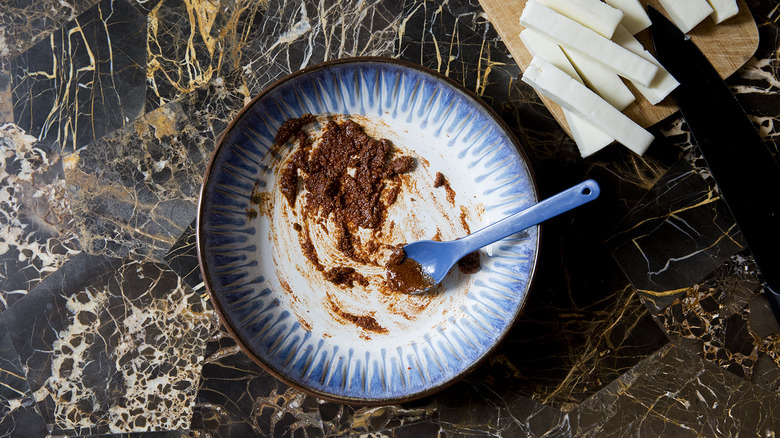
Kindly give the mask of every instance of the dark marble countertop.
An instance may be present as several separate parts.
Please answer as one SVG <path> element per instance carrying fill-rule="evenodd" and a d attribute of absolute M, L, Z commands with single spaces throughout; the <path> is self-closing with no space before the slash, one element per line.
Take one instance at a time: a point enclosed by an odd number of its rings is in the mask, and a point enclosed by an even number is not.
<path fill-rule="evenodd" d="M 774 436 L 780 428 L 780 330 L 770 311 L 753 261 L 679 115 L 652 127 L 657 140 L 643 158 L 614 146 L 583 160 L 533 91 L 518 79 L 522 74 L 477 1 L 430 1 L 124 0 L 0 0 L 0 436 L 177 436 L 370 437 Z M 499 348 L 468 377 L 440 393 L 407 404 L 367 408 L 317 400 L 274 379 L 248 358 L 219 325 L 199 277 L 192 230 L 200 181 L 217 138 L 240 108 L 267 85 L 293 71 L 325 60 L 364 55 L 392 56 L 432 68 L 465 85 L 496 110 L 520 140 L 531 159 L 542 198 L 591 176 L 603 186 L 599 201 L 544 224 L 538 274 L 520 320 Z M 780 3 L 776 0 L 747 0 L 761 32 L 757 54 L 727 81 L 776 156 L 780 114 Z"/>

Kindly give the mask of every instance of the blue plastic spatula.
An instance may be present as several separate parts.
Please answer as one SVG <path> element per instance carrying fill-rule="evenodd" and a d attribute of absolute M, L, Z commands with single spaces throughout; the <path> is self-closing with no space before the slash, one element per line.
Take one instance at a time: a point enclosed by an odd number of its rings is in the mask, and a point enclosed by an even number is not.
<path fill-rule="evenodd" d="M 485 227 L 465 237 L 445 242 L 427 240 L 410 243 L 403 247 L 406 257 L 415 261 L 420 264 L 424 276 L 431 287 L 441 282 L 454 264 L 469 253 L 563 213 L 580 206 L 597 198 L 600 192 L 599 185 L 593 180 L 589 179 L 508 217 Z M 428 289 L 415 291 L 411 293 L 423 293 Z"/>

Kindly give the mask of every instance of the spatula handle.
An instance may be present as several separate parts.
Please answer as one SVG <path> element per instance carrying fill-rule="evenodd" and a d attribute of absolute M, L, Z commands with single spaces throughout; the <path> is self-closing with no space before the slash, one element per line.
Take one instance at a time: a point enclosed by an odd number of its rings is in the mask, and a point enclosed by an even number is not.
<path fill-rule="evenodd" d="M 589 179 L 525 209 L 477 231 L 461 239 L 462 248 L 469 248 L 478 249 L 530 227 L 596 199 L 600 192 L 600 187 L 596 181 Z"/>

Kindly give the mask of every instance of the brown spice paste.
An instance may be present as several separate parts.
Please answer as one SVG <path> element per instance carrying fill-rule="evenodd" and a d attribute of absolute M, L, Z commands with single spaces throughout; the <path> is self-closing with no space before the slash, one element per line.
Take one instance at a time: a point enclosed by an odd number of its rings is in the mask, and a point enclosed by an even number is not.
<path fill-rule="evenodd" d="M 477 250 L 468 254 L 459 260 L 457 264 L 460 271 L 465 274 L 473 274 L 479 271 L 481 267 L 479 250 Z"/>
<path fill-rule="evenodd" d="M 361 242 L 358 232 L 361 228 L 374 231 L 374 236 L 384 227 L 388 207 L 395 203 L 401 192 L 400 176 L 413 170 L 417 164 L 412 156 L 398 156 L 390 140 L 371 138 L 359 124 L 351 120 L 340 122 L 327 120 L 317 142 L 302 128 L 319 120 L 315 116 L 309 114 L 285 121 L 279 129 L 274 143 L 279 147 L 292 140 L 295 148 L 279 172 L 277 183 L 289 206 L 293 209 L 301 196 L 305 196 L 305 202 L 298 211 L 303 220 L 292 225 L 298 234 L 300 246 L 304 255 L 331 283 L 347 287 L 368 285 L 368 279 L 350 266 L 324 266 L 319 258 L 308 228 L 317 224 L 324 228 L 326 219 L 336 230 L 336 248 L 348 258 L 360 263 L 378 265 L 375 254 L 389 246 L 371 239 Z M 432 284 L 416 261 L 406 258 L 401 246 L 397 246 L 385 267 L 387 287 L 393 292 L 408 293 L 429 289 Z M 356 315 L 346 311 L 330 299 L 330 310 L 340 317 L 359 326 L 365 330 L 382 333 L 387 331 L 371 315 Z M 444 187 L 450 203 L 454 202 L 454 192 L 443 174 L 437 173 L 434 187 Z M 462 272 L 476 272 L 479 268 L 479 257 L 477 253 L 475 271 L 473 267 L 474 260 L 460 268 Z"/>
<path fill-rule="evenodd" d="M 435 176 L 435 178 L 433 186 L 434 188 L 438 188 L 442 186 L 447 182 L 445 177 L 441 172 L 437 172 Z"/>
<path fill-rule="evenodd" d="M 340 285 L 352 286 L 356 283 L 367 286 L 367 280 L 352 268 L 344 266 L 326 267 L 321 264 L 308 232 L 306 224 L 316 223 L 318 218 L 332 220 L 337 232 L 336 240 L 338 250 L 350 259 L 362 263 L 374 263 L 370 256 L 381 248 L 375 241 L 361 242 L 357 233 L 360 228 L 379 231 L 384 224 L 388 207 L 397 200 L 401 188 L 398 176 L 414 169 L 415 161 L 411 156 L 395 156 L 393 144 L 387 139 L 376 139 L 369 136 L 359 124 L 349 119 L 341 123 L 331 120 L 324 125 L 321 136 L 316 145 L 302 127 L 317 120 L 313 115 L 306 115 L 299 118 L 286 121 L 280 128 L 274 143 L 280 145 L 291 139 L 297 140 L 298 146 L 286 162 L 279 175 L 279 187 L 290 207 L 295 207 L 300 189 L 305 189 L 306 202 L 302 208 L 302 215 L 307 219 L 303 226 L 297 224 L 294 228 L 299 234 L 302 251 L 316 268 L 324 273 L 327 280 Z"/>
<path fill-rule="evenodd" d="M 386 279 L 389 287 L 394 291 L 407 294 L 423 292 L 436 285 L 432 282 L 432 278 L 424 273 L 420 264 L 412 259 L 406 257 L 402 246 L 396 247 L 386 265 Z"/>
<path fill-rule="evenodd" d="M 383 223 L 388 205 L 380 201 L 380 197 L 390 181 L 397 175 L 409 172 L 414 168 L 414 159 L 409 156 L 393 157 L 393 146 L 388 139 L 377 140 L 367 135 L 359 124 L 351 120 L 340 123 L 328 121 L 317 147 L 311 147 L 311 140 L 302 131 L 290 132 L 293 128 L 299 129 L 306 124 L 298 122 L 309 117 L 305 116 L 279 131 L 286 139 L 296 135 L 302 143 L 283 169 L 280 181 L 280 189 L 285 195 L 290 206 L 294 206 L 300 181 L 307 192 L 306 213 L 324 218 L 333 213 L 336 220 L 348 233 L 353 234 L 358 228 L 379 229 Z"/>
<path fill-rule="evenodd" d="M 359 273 L 352 267 L 338 266 L 327 271 L 325 274 L 327 280 L 335 284 L 344 284 L 350 287 L 352 287 L 356 282 L 362 286 L 366 286 L 369 284 L 367 279 L 363 275 Z"/>
<path fill-rule="evenodd" d="M 301 132 L 301 128 L 307 124 L 312 123 L 316 121 L 316 116 L 310 114 L 306 114 L 298 118 L 289 119 L 282 123 L 275 137 L 274 144 L 278 146 L 285 143 L 294 135 L 296 135 Z"/>
<path fill-rule="evenodd" d="M 331 311 L 340 317 L 360 327 L 365 330 L 380 333 L 386 333 L 387 329 L 379 324 L 373 316 L 369 315 L 357 315 L 343 310 L 340 305 L 337 304 L 329 294 L 327 300 Z"/>
<path fill-rule="evenodd" d="M 433 186 L 435 188 L 444 187 L 447 196 L 447 200 L 453 205 L 456 193 L 455 192 L 450 185 L 448 180 L 446 178 L 441 172 L 437 172 L 435 178 Z"/>
<path fill-rule="evenodd" d="M 343 318 L 366 330 L 381 333 L 387 332 L 387 329 L 380 325 L 373 316 L 367 315 L 356 315 L 345 311 L 336 305 L 332 303 L 332 310 L 337 314 Z"/>
<path fill-rule="evenodd" d="M 250 197 L 249 201 L 250 205 L 246 209 L 247 217 L 251 220 L 260 215 L 267 213 L 270 209 L 270 198 L 267 192 L 263 191 L 259 181 L 256 181 L 250 193 Z M 258 208 L 254 208 L 255 205 Z"/>

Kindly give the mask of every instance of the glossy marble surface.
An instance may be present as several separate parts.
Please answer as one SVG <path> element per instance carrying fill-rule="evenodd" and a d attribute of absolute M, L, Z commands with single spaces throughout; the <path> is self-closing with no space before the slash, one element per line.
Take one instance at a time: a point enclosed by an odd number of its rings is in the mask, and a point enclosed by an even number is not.
<path fill-rule="evenodd" d="M 68 0 L 0 0 L 0 335 L 0 435 L 5 436 L 315 437 L 716 436 L 773 436 L 780 428 L 780 331 L 763 296 L 761 282 L 750 256 L 681 119 L 675 115 L 651 129 L 658 139 L 643 158 L 615 146 L 583 160 L 530 88 L 518 80 L 521 74 L 477 1 L 352 1 Z M 591 176 L 603 186 L 599 201 L 544 225 L 538 274 L 520 320 L 502 345 L 466 379 L 435 395 L 407 404 L 365 408 L 317 400 L 272 378 L 242 353 L 215 318 L 197 270 L 192 228 L 201 177 L 218 137 L 241 106 L 270 83 L 302 67 L 326 60 L 361 55 L 391 56 L 424 65 L 461 82 L 496 110 L 526 147 L 544 198 Z M 762 37 L 757 55 L 727 81 L 774 153 L 778 154 L 780 6 L 777 0 L 748 0 Z"/>

